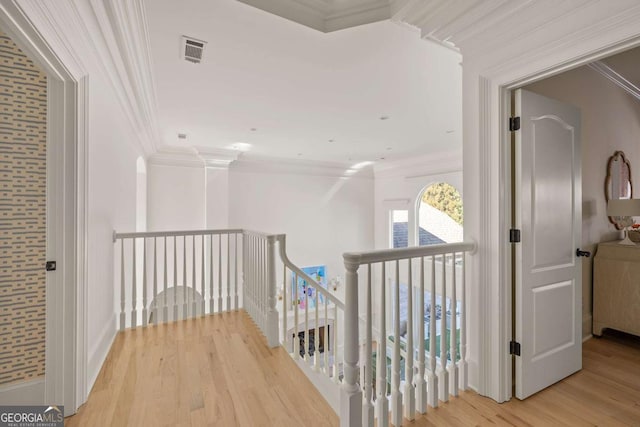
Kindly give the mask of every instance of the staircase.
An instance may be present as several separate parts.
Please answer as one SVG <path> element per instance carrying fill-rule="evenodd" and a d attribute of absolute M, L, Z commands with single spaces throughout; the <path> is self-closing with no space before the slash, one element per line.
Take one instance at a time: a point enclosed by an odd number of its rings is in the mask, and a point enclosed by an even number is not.
<path fill-rule="evenodd" d="M 337 297 L 334 289 L 294 264 L 286 253 L 286 236 L 239 229 L 130 233 L 114 233 L 115 254 L 121 330 L 158 323 L 243 309 L 248 313 L 265 336 L 269 347 L 283 346 L 339 414 L 341 426 L 374 426 L 401 425 L 404 418 L 411 420 L 446 401 L 468 387 L 465 262 L 466 254 L 475 248 L 472 242 L 344 254 L 345 269 L 344 300 Z"/>

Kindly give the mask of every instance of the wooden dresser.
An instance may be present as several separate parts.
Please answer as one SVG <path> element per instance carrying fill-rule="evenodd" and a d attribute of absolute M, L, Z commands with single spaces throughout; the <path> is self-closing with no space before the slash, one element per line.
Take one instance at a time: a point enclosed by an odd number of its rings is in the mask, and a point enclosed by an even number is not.
<path fill-rule="evenodd" d="M 621 245 L 616 242 L 599 243 L 594 262 L 593 287 L 593 335 L 601 336 L 603 328 L 609 328 L 633 334 L 640 336 L 640 245 L 629 246 Z"/>

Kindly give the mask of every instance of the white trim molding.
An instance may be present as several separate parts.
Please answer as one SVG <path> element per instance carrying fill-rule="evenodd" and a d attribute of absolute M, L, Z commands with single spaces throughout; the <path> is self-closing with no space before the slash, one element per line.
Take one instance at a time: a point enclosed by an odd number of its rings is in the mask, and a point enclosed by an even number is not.
<path fill-rule="evenodd" d="M 86 311 L 78 307 L 83 303 L 77 299 L 86 297 L 87 176 L 87 127 L 88 113 L 86 69 L 59 30 L 75 16 L 67 2 L 55 6 L 38 2 L 19 2 L 13 0 L 0 3 L 0 18 L 3 28 L 24 51 L 48 74 L 47 156 L 47 211 L 47 258 L 58 261 L 58 270 L 47 274 L 46 329 L 46 370 L 44 382 L 44 402 L 63 403 L 68 414 L 73 414 L 84 401 L 82 386 L 77 383 L 83 381 L 86 362 Z"/>
<path fill-rule="evenodd" d="M 463 165 L 463 155 L 462 150 L 454 150 L 452 151 L 415 156 L 394 160 L 388 160 L 376 162 L 373 167 L 376 178 L 399 176 L 410 178 L 438 175 L 462 171 Z"/>
<path fill-rule="evenodd" d="M 36 379 L 14 383 L 0 387 L 0 402 L 4 405 L 38 405 L 42 404 L 44 397 L 45 382 L 44 378 L 38 378 Z"/>
<path fill-rule="evenodd" d="M 238 158 L 239 152 L 233 150 L 212 148 L 208 147 L 186 147 L 164 146 L 148 158 L 147 163 L 152 165 L 176 166 L 201 168 L 201 167 L 226 169 L 234 161 Z"/>
<path fill-rule="evenodd" d="M 231 168 L 234 172 L 253 173 L 264 173 L 283 174 L 306 175 L 346 178 L 373 179 L 373 166 L 368 162 L 352 164 L 339 162 L 321 161 L 316 161 L 301 159 L 289 159 L 252 155 L 245 153 L 232 163 Z"/>
<path fill-rule="evenodd" d="M 510 244 L 506 236 L 510 223 L 511 208 L 510 165 L 510 138 L 505 126 L 510 110 L 510 91 L 529 83 L 594 61 L 640 44 L 640 4 L 622 1 L 614 6 L 608 2 L 588 2 L 579 10 L 567 10 L 537 27 L 535 31 L 520 35 L 517 43 L 504 43 L 505 37 L 486 39 L 482 45 L 477 40 L 460 46 L 464 59 L 463 89 L 464 145 L 464 175 L 465 239 L 476 239 L 480 245 L 467 272 L 477 285 L 469 300 L 479 297 L 471 309 L 470 322 L 477 327 L 472 333 L 472 359 L 479 361 L 477 368 L 470 362 L 470 381 L 479 393 L 502 403 L 512 397 L 511 356 L 507 350 L 511 335 L 511 271 Z M 528 14 L 514 18 L 515 26 L 527 20 Z M 544 16 L 543 4 L 529 3 Z"/>
<path fill-rule="evenodd" d="M 603 62 L 601 61 L 596 61 L 587 65 L 592 69 L 600 74 L 612 82 L 632 96 L 638 100 L 640 100 L 640 88 L 639 88 L 620 74 Z"/>
<path fill-rule="evenodd" d="M 98 339 L 93 347 L 88 351 L 86 378 L 87 376 L 86 389 L 87 395 L 91 390 L 97 378 L 110 350 L 117 334 L 117 320 L 115 312 L 110 321 L 105 323 L 104 327 Z"/>

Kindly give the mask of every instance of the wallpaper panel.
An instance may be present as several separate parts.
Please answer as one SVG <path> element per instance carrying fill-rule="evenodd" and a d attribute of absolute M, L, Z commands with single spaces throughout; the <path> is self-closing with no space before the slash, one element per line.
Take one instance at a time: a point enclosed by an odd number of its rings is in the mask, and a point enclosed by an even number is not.
<path fill-rule="evenodd" d="M 0 385 L 34 379 L 45 374 L 45 284 L 46 230 L 46 143 L 47 87 L 46 75 L 35 66 L 13 42 L 10 38 L 0 31 Z"/>

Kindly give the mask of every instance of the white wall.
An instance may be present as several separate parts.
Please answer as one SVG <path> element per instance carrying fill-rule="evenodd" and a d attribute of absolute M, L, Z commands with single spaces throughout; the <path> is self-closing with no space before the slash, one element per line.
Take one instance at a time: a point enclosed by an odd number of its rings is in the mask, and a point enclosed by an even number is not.
<path fill-rule="evenodd" d="M 115 307 L 112 303 L 115 299 L 113 256 L 114 256 L 113 231 L 136 231 L 136 199 L 137 159 L 141 152 L 136 146 L 135 135 L 131 130 L 127 119 L 124 115 L 107 82 L 98 70 L 91 70 L 89 103 L 90 117 L 89 129 L 88 236 L 88 256 L 87 311 L 88 315 L 87 334 L 88 364 L 87 380 L 90 388 L 97 376 L 115 335 L 116 328 Z"/>
<path fill-rule="evenodd" d="M 200 230 L 206 228 L 206 203 L 205 182 L 206 174 L 204 166 L 182 166 L 150 163 L 148 170 L 148 206 L 147 210 L 148 220 L 148 230 L 153 231 L 186 230 Z"/>
<path fill-rule="evenodd" d="M 292 261 L 298 266 L 327 265 L 327 277 L 341 276 L 344 282 L 344 266 L 341 253 L 348 251 L 370 250 L 374 247 L 373 228 L 374 197 L 372 178 L 308 175 L 293 173 L 252 172 L 232 165 L 229 176 L 229 188 L 230 200 L 229 209 L 230 227 L 240 227 L 275 233 L 287 233 L 287 251 Z"/>
<path fill-rule="evenodd" d="M 226 168 L 206 168 L 206 229 L 223 229 L 229 227 L 229 170 Z"/>
<path fill-rule="evenodd" d="M 604 190 L 607 163 L 610 156 L 617 150 L 624 151 L 631 165 L 632 183 L 640 182 L 640 146 L 637 141 L 640 134 L 640 102 L 597 72 L 585 66 L 535 83 L 525 88 L 538 93 L 576 106 L 581 109 L 582 129 L 582 182 L 583 206 L 582 249 L 595 253 L 598 243 L 619 238 L 620 234 L 608 220 Z M 583 272 L 583 335 L 588 337 L 592 330 L 592 258 L 582 260 Z M 635 198 L 640 197 L 637 188 L 634 193 Z"/>

